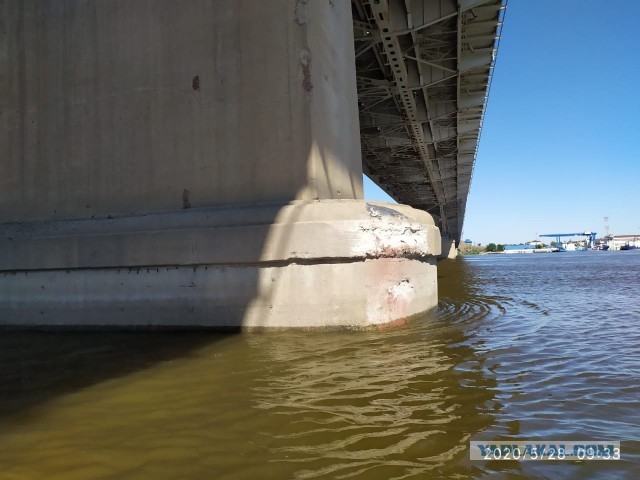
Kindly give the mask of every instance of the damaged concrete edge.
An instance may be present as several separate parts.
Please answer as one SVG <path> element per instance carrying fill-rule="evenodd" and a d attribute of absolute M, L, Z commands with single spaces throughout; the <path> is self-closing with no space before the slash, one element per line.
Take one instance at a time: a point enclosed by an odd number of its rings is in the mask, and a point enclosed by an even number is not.
<path fill-rule="evenodd" d="M 369 213 L 371 217 L 384 218 L 382 217 L 388 216 L 403 219 L 407 219 L 407 217 L 398 211 L 392 208 L 367 202 L 366 204 L 366 208 Z"/>

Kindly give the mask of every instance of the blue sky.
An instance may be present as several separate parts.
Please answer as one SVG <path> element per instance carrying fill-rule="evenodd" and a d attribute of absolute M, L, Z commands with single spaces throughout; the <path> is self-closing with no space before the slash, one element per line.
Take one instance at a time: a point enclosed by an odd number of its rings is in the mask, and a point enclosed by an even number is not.
<path fill-rule="evenodd" d="M 535 239 L 537 234 L 589 230 L 604 234 L 604 217 L 608 215 L 611 234 L 640 234 L 640 49 L 636 45 L 637 20 L 640 16 L 640 0 L 510 0 L 507 12 L 467 208 L 463 236 L 477 243 L 516 243 Z M 381 199 L 373 185 L 366 179 L 365 199 Z"/>

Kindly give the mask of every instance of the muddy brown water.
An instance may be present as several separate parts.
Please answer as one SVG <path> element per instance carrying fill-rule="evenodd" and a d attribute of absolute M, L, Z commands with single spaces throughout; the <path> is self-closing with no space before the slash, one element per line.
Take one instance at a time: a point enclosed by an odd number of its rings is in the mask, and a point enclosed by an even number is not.
<path fill-rule="evenodd" d="M 290 332 L 223 334 L 203 332 L 0 332 L 0 479 L 277 479 L 570 478 L 640 479 L 640 251 L 465 257 L 439 264 L 440 307 L 404 326 L 377 332 Z M 621 440 L 621 462 L 494 462 L 469 460 L 469 441 L 490 439 Z"/>

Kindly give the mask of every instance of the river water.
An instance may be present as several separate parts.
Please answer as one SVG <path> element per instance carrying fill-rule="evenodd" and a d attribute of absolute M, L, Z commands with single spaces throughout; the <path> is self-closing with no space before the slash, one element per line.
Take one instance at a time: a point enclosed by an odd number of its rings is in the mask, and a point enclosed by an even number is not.
<path fill-rule="evenodd" d="M 469 256 L 439 263 L 440 306 L 406 325 L 377 332 L 283 332 L 238 334 L 188 333 L 108 333 L 0 332 L 0 479 L 283 479 L 566 478 L 640 479 L 640 251 Z M 469 440 L 620 440 L 622 461 L 524 462 L 469 461 Z"/>

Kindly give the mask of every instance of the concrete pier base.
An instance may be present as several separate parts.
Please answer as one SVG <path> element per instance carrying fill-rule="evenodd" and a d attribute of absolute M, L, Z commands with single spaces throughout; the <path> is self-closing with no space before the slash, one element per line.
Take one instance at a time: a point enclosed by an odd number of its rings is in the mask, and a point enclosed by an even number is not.
<path fill-rule="evenodd" d="M 112 218 L 1 224 L 0 229 L 0 318 L 0 325 L 87 327 L 94 326 L 149 327 L 364 327 L 396 322 L 434 307 L 437 302 L 436 256 L 440 253 L 440 234 L 428 213 L 405 206 L 350 200 L 329 200 L 281 205 L 197 209 Z"/>

